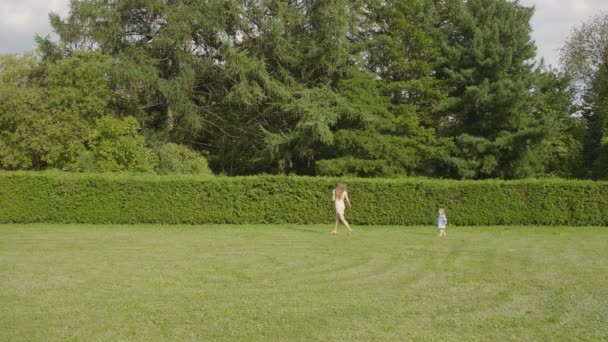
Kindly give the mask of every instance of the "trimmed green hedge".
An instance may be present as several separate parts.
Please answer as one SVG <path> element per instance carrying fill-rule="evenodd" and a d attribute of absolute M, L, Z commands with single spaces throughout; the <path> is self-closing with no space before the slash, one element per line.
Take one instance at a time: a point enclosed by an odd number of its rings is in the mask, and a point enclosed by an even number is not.
<path fill-rule="evenodd" d="M 331 191 L 338 181 L 347 182 L 354 209 L 347 209 L 347 216 L 353 225 L 375 224 L 416 225 L 434 225 L 438 207 L 445 207 L 450 225 L 608 225 L 608 182 L 552 180 L 492 181 L 465 181 L 418 179 L 349 179 L 279 176 L 226 177 L 198 176 L 138 176 L 103 174 L 80 174 L 53 172 L 0 172 L 0 223 L 26 223 L 35 222 L 58 223 L 189 223 L 193 224 L 214 223 L 301 223 L 333 223 L 334 213 Z"/>

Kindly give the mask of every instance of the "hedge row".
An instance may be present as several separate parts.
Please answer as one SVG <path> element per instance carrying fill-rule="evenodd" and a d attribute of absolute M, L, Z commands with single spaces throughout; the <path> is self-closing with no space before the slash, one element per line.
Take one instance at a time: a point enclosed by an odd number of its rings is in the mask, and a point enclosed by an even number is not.
<path fill-rule="evenodd" d="M 182 176 L 140 176 L 46 172 L 0 172 L 0 223 L 161 223 L 165 224 L 182 223 L 200 224 L 207 223 L 293 223 L 304 224 L 333 222 L 334 214 L 331 191 L 338 181 L 347 182 L 353 208 L 347 211 L 347 217 L 354 225 L 425 225 L 434 224 L 438 207 L 444 207 L 450 223 L 456 225 L 608 225 L 608 182 L 548 180 L 498 181 L 467 181 L 412 179 L 348 179 L 281 176 L 221 177 Z"/>

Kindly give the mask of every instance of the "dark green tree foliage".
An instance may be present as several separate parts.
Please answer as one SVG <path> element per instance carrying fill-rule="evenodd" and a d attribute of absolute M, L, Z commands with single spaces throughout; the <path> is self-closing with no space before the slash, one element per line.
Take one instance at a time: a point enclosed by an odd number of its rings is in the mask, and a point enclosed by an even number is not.
<path fill-rule="evenodd" d="M 356 123 L 351 118 L 340 121 L 333 153 L 336 158 L 324 160 L 317 163 L 319 173 L 333 175 L 384 176 L 403 175 L 440 175 L 442 162 L 447 157 L 452 145 L 450 138 L 436 138 L 435 129 L 438 125 L 433 116 L 437 104 L 444 96 L 445 91 L 443 82 L 434 76 L 434 71 L 443 61 L 439 42 L 435 39 L 438 33 L 434 26 L 435 17 L 432 2 L 424 0 L 403 1 L 369 1 L 361 12 L 364 18 L 359 26 L 366 28 L 357 35 L 357 51 L 362 55 L 361 62 L 351 69 L 339 83 L 339 92 L 348 99 L 354 109 L 363 114 Z"/>
<path fill-rule="evenodd" d="M 569 95 L 566 78 L 549 71 L 533 70 L 534 46 L 529 37 L 529 20 L 533 10 L 506 0 L 226 0 L 204 1 L 166 0 L 73 0 L 67 18 L 51 14 L 51 23 L 60 39 L 38 38 L 42 62 L 32 58 L 3 57 L 0 66 L 0 96 L 11 100 L 0 102 L 0 167 L 5 169 L 58 168 L 104 171 L 155 171 L 161 173 L 207 173 L 205 155 L 213 171 L 226 174 L 287 173 L 366 177 L 414 175 L 466 178 L 520 178 L 545 172 L 563 176 L 574 175 L 581 126 L 567 117 Z"/>
<path fill-rule="evenodd" d="M 49 57 L 59 51 L 66 55 L 80 48 L 99 50 L 111 56 L 115 64 L 111 74 L 118 112 L 135 115 L 147 130 L 165 132 L 165 139 L 210 150 L 211 163 L 217 171 L 231 174 L 265 172 L 311 172 L 319 148 L 332 142 L 331 126 L 350 109 L 333 89 L 349 57 L 347 33 L 354 3 L 344 0 L 320 1 L 226 1 L 195 2 L 150 0 L 144 1 L 124 0 L 114 2 L 87 0 L 72 2 L 70 16 L 64 20 L 52 15 L 52 23 L 61 38 L 59 46 L 42 40 Z"/>
<path fill-rule="evenodd" d="M 242 125 L 247 121 L 236 108 L 246 108 L 260 102 L 276 89 L 267 73 L 262 60 L 251 57 L 247 51 L 236 47 L 242 39 L 244 20 L 242 9 L 243 1 L 184 2 L 180 1 L 106 1 L 89 0 L 85 1 L 72 1 L 70 15 L 64 21 L 56 15 L 51 16 L 51 23 L 61 38 L 58 44 L 42 41 L 47 57 L 57 56 L 56 50 L 67 56 L 79 49 L 98 50 L 111 57 L 113 62 L 110 78 L 117 112 L 126 115 L 135 115 L 147 131 L 164 133 L 166 140 L 185 143 L 189 145 L 203 144 L 221 150 L 226 146 L 220 144 L 227 137 L 251 136 L 257 129 L 254 124 L 244 130 Z"/>
<path fill-rule="evenodd" d="M 441 72 L 450 85 L 449 96 L 443 103 L 442 108 L 445 119 L 449 124 L 448 134 L 455 137 L 461 154 L 453 159 L 454 169 L 460 177 L 469 178 L 497 177 L 502 178 L 520 178 L 537 174 L 542 170 L 542 141 L 546 133 L 533 113 L 532 100 L 530 93 L 532 77 L 531 59 L 535 56 L 535 47 L 530 38 L 530 18 L 534 10 L 506 0 L 471 0 L 465 2 L 456 0 L 446 3 L 447 15 L 442 26 L 448 40 L 444 48 L 448 66 Z"/>
<path fill-rule="evenodd" d="M 254 29 L 250 29 L 240 46 L 255 53 L 264 60 L 271 76 L 280 82 L 283 90 L 268 98 L 254 114 L 264 119 L 259 122 L 260 129 L 264 136 L 262 149 L 258 153 L 256 171 L 314 173 L 315 161 L 323 157 L 323 150 L 334 144 L 333 129 L 340 118 L 361 116 L 346 99 L 338 93 L 336 87 L 350 63 L 352 42 L 347 38 L 354 30 L 358 5 L 352 1 L 340 0 L 324 1 L 262 1 L 248 8 L 247 15 Z"/>

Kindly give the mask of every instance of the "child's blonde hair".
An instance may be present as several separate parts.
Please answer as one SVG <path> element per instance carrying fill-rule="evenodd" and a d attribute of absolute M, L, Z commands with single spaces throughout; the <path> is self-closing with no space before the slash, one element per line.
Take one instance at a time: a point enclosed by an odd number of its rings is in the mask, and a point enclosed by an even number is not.
<path fill-rule="evenodd" d="M 347 188 L 346 184 L 342 183 L 339 183 L 335 189 L 335 195 L 337 199 L 342 199 L 344 195 L 344 194 L 347 190 Z"/>
<path fill-rule="evenodd" d="M 439 208 L 439 214 L 441 215 L 445 215 L 445 211 L 444 208 Z"/>

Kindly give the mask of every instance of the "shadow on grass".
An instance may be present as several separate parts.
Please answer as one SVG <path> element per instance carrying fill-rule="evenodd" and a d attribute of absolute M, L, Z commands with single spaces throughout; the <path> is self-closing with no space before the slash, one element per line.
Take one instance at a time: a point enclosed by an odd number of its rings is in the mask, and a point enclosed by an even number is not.
<path fill-rule="evenodd" d="M 328 226 L 327 230 L 318 230 L 307 228 L 304 226 L 287 226 L 286 229 L 294 231 L 319 234 L 325 235 L 330 233 L 332 227 Z M 436 236 L 437 234 L 438 233 L 426 232 L 420 232 L 403 230 L 399 230 L 401 233 L 414 235 L 431 236 Z M 355 228 L 353 233 L 356 233 L 357 231 Z M 346 229 L 341 227 L 340 226 L 341 229 L 340 230 Z M 365 230 L 364 227 L 363 230 Z"/>
<path fill-rule="evenodd" d="M 407 231 L 403 231 L 403 233 L 407 234 L 418 235 L 431 236 L 435 236 L 438 234 L 434 233 L 430 233 L 416 232 Z"/>
<path fill-rule="evenodd" d="M 325 234 L 321 231 L 310 229 L 305 228 L 301 227 L 295 227 L 291 226 L 293 227 L 286 227 L 287 229 L 296 231 L 312 233 L 321 234 Z"/>

